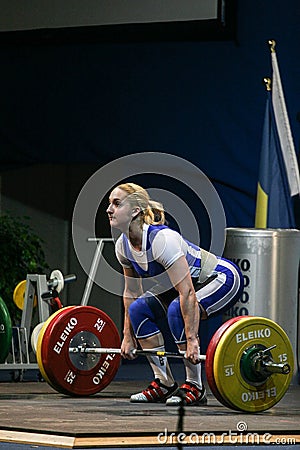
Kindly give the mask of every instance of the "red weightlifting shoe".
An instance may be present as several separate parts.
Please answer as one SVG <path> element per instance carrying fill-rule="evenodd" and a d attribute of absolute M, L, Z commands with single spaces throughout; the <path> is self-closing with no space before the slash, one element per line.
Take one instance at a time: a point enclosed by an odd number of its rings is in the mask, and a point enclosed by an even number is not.
<path fill-rule="evenodd" d="M 197 386 L 192 383 L 186 381 L 178 390 L 175 395 L 167 399 L 166 404 L 168 406 L 179 406 L 181 403 L 186 406 L 203 406 L 207 404 L 207 400 L 205 387 L 203 386 L 201 391 Z"/>
<path fill-rule="evenodd" d="M 154 403 L 165 402 L 167 398 L 176 393 L 178 389 L 177 383 L 175 383 L 170 387 L 163 385 L 159 379 L 154 379 L 146 389 L 139 393 L 131 395 L 130 402 L 139 403 Z"/>

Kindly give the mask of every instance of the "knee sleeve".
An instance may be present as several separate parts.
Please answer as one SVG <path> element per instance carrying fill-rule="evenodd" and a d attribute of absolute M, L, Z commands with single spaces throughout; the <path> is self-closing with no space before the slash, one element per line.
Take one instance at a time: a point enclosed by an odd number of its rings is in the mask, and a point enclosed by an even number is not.
<path fill-rule="evenodd" d="M 186 338 L 185 334 L 183 317 L 182 317 L 179 298 L 174 300 L 173 300 L 169 306 L 168 311 L 168 320 L 170 329 L 176 344 L 184 343 L 186 342 Z"/>
<path fill-rule="evenodd" d="M 140 297 L 131 304 L 129 308 L 129 315 L 134 332 L 137 339 L 141 339 L 146 338 L 159 333 L 160 332 L 159 323 L 159 318 L 165 317 L 165 311 L 160 304 L 156 297 L 149 293 L 150 294 Z"/>

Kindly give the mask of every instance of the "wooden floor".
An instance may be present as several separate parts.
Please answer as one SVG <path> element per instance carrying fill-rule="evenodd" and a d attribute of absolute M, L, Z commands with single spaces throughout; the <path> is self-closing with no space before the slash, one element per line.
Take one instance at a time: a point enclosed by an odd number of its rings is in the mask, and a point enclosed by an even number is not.
<path fill-rule="evenodd" d="M 173 446 L 179 438 L 185 445 L 196 444 L 224 445 L 267 444 L 300 444 L 300 385 L 292 385 L 282 400 L 270 410 L 256 414 L 247 414 L 234 411 L 223 406 L 208 392 L 208 406 L 184 408 L 183 427 L 184 435 L 178 436 L 179 407 L 167 407 L 163 404 L 152 404 L 138 405 L 129 403 L 129 395 L 144 387 L 148 381 L 117 379 L 98 395 L 86 398 L 72 398 L 59 394 L 44 382 L 29 381 L 17 382 L 0 381 L 0 442 L 24 443 L 36 446 L 43 445 L 70 448 L 96 448 L 119 447 L 130 448 L 150 446 L 154 447 Z"/>

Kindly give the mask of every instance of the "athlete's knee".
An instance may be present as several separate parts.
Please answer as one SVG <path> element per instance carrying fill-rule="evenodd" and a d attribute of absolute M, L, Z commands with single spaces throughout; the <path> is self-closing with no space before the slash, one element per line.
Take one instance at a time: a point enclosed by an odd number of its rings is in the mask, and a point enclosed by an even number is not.
<path fill-rule="evenodd" d="M 137 299 L 130 305 L 128 310 L 131 323 L 136 337 L 139 338 L 145 338 L 153 335 L 159 332 L 153 313 L 148 304 L 146 298 L 142 296 Z"/>
<path fill-rule="evenodd" d="M 174 299 L 170 304 L 168 308 L 168 318 L 169 322 L 182 317 L 180 306 L 180 302 L 179 299 Z"/>
<path fill-rule="evenodd" d="M 176 343 L 181 343 L 186 341 L 184 331 L 184 322 L 181 311 L 179 298 L 175 300 L 173 300 L 169 306 L 168 311 L 168 319 L 169 327 Z"/>
<path fill-rule="evenodd" d="M 142 303 L 141 298 L 139 298 L 137 299 L 131 303 L 128 309 L 129 315 L 131 320 L 135 318 L 136 316 L 136 315 L 140 314 L 141 310 L 143 307 Z"/>
<path fill-rule="evenodd" d="M 132 324 L 134 329 L 144 320 L 148 317 L 151 312 L 148 307 L 143 297 L 140 297 L 131 303 L 128 309 L 130 320 Z"/>

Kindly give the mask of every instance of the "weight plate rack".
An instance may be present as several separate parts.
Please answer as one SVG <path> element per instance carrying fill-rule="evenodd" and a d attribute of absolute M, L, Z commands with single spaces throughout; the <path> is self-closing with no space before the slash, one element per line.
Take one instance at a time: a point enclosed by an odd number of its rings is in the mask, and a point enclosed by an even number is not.
<path fill-rule="evenodd" d="M 36 357 L 33 346 L 30 340 L 31 331 L 34 308 L 37 308 L 38 322 L 43 323 L 52 315 L 54 306 L 57 307 L 61 306 L 60 302 L 57 296 L 64 286 L 64 282 L 75 281 L 76 275 L 69 275 L 64 278 L 60 271 L 56 270 L 51 273 L 49 281 L 45 275 L 35 274 L 28 274 L 25 280 L 21 281 L 16 287 L 14 291 L 13 299 L 15 303 L 22 311 L 20 326 L 12 326 L 10 315 L 7 306 L 1 297 L 0 300 L 0 370 L 7 370 L 12 372 L 14 379 L 22 380 L 25 371 L 30 369 L 39 370 L 39 366 Z"/>

